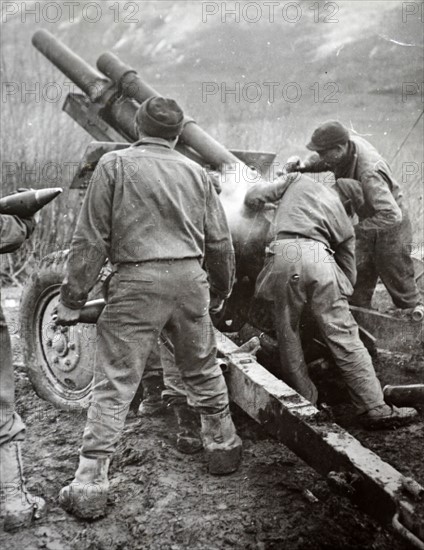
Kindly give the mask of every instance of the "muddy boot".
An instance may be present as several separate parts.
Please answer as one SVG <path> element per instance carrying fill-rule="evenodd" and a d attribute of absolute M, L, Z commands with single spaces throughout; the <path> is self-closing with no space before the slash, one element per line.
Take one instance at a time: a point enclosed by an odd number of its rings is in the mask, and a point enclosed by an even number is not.
<path fill-rule="evenodd" d="M 199 414 L 191 407 L 185 403 L 179 403 L 172 406 L 178 425 L 178 430 L 176 447 L 181 452 L 185 454 L 193 454 L 203 450 L 203 445 L 200 432 L 201 426 Z"/>
<path fill-rule="evenodd" d="M 138 416 L 153 416 L 161 414 L 165 412 L 166 408 L 162 400 L 161 394 L 164 387 L 162 377 L 151 377 L 142 381 L 143 389 L 143 398 L 138 411 Z"/>
<path fill-rule="evenodd" d="M 208 458 L 208 468 L 210 474 L 217 475 L 229 474 L 236 471 L 240 465 L 242 452 L 242 444 L 241 440 L 237 434 L 230 413 L 228 406 L 224 411 L 211 415 L 201 415 L 202 435 L 203 444 Z"/>
<path fill-rule="evenodd" d="M 68 512 L 78 517 L 86 519 L 95 519 L 106 515 L 106 509 L 109 486 L 108 476 L 108 471 L 110 460 L 109 458 L 101 458 L 93 459 L 80 456 L 79 466 L 74 479 L 70 485 L 66 486 L 60 491 L 59 498 L 60 505 Z"/>
<path fill-rule="evenodd" d="M 364 428 L 371 430 L 385 429 L 409 424 L 415 420 L 419 413 L 414 408 L 404 407 L 399 408 L 397 407 L 384 404 L 358 416 L 359 421 Z"/>
<path fill-rule="evenodd" d="M 1 508 L 0 515 L 3 525 L 4 531 L 13 531 L 30 525 L 32 521 L 40 518 L 45 513 L 46 503 L 42 498 L 34 496 L 28 492 L 25 486 L 25 480 L 23 476 L 23 468 L 19 442 L 9 442 L 0 446 L 0 500 Z"/>

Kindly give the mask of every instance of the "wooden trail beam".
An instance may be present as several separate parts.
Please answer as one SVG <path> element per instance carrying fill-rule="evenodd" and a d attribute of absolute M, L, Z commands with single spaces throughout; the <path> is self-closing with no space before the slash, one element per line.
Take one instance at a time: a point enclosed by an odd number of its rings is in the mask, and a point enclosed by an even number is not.
<path fill-rule="evenodd" d="M 255 357 L 242 349 L 220 332 L 216 331 L 219 355 L 228 368 L 226 378 L 232 400 L 252 418 L 265 428 L 269 433 L 284 444 L 310 466 L 327 478 L 328 483 L 340 491 L 366 512 L 373 516 L 387 528 L 393 527 L 411 541 L 415 541 L 414 547 L 424 548 L 424 488 L 412 479 L 406 477 L 365 447 L 345 430 L 328 420 L 318 409 L 283 382 L 275 377 L 256 361 Z"/>
<path fill-rule="evenodd" d="M 377 347 L 379 348 L 402 353 L 419 353 L 420 349 L 424 349 L 424 322 L 416 322 L 403 318 L 398 318 L 377 311 L 350 305 L 350 309 L 358 324 L 374 336 L 377 340 Z"/>

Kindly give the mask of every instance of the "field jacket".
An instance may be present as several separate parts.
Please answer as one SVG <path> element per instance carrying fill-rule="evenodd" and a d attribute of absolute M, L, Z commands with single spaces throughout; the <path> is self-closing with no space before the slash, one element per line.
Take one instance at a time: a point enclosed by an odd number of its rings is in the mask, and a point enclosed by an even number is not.
<path fill-rule="evenodd" d="M 333 251 L 335 260 L 354 287 L 356 280 L 355 245 L 355 236 L 353 227 L 343 206 L 336 192 L 320 183 L 305 175 L 291 175 L 269 184 L 255 184 L 248 191 L 245 198 L 245 202 L 248 207 L 258 208 L 258 203 L 265 204 L 271 202 L 276 202 L 277 206 L 271 226 L 271 233 L 278 238 L 278 234 L 284 233 L 288 236 L 293 235 L 293 238 L 302 237 L 320 242 Z"/>
<path fill-rule="evenodd" d="M 350 138 L 347 156 L 344 162 L 335 168 L 331 168 L 321 161 L 316 154 L 310 156 L 305 163 L 305 172 L 333 171 L 336 179 L 345 178 L 358 180 L 361 184 L 364 200 L 366 215 L 358 225 L 358 229 L 364 230 L 379 229 L 387 229 L 399 224 L 402 220 L 402 203 L 403 195 L 399 184 L 395 179 L 388 164 L 371 144 L 361 137 L 355 135 Z"/>
<path fill-rule="evenodd" d="M 141 262 L 196 258 L 205 262 L 212 292 L 225 299 L 230 294 L 234 278 L 234 251 L 224 211 L 212 183 L 203 168 L 171 148 L 168 141 L 158 138 L 143 138 L 129 148 L 104 155 L 99 162 L 93 175 L 81 210 L 71 245 L 66 277 L 61 290 L 61 300 L 68 307 L 78 309 L 84 305 L 90 290 L 95 283 L 106 257 L 115 265 Z"/>

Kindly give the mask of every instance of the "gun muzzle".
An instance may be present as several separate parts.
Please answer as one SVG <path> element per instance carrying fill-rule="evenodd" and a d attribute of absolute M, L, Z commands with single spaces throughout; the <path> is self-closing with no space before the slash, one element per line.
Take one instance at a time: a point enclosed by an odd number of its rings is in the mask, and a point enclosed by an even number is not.
<path fill-rule="evenodd" d="M 415 384 L 413 385 L 409 385 L 397 386 L 387 385 L 383 388 L 383 392 L 385 400 L 389 404 L 401 407 L 404 406 L 415 406 L 424 405 L 424 384 Z"/>
<path fill-rule="evenodd" d="M 58 196 L 64 190 L 61 188 L 49 188 L 45 189 L 23 191 L 0 199 L 0 214 L 15 215 L 23 218 L 27 218 L 33 216 L 38 211 Z"/>
<path fill-rule="evenodd" d="M 99 73 L 64 44 L 49 32 L 43 28 L 34 33 L 32 40 L 33 46 L 38 50 L 86 94 L 93 102 L 99 100 L 105 92 L 111 86 L 111 81 Z"/>

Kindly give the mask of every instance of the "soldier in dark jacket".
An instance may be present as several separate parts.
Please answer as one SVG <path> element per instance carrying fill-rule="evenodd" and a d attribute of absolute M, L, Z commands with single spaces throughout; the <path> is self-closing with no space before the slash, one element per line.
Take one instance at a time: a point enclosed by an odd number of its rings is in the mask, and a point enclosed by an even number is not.
<path fill-rule="evenodd" d="M 13 365 L 10 336 L 1 306 L 0 307 L 0 448 L 0 515 L 5 531 L 14 530 L 30 524 L 34 519 L 38 519 L 45 510 L 45 503 L 42 498 L 34 496 L 27 491 L 24 481 L 20 444 L 24 439 L 25 427 L 19 415 L 15 410 L 15 391 Z M 16 216 L 0 215 L 0 254 L 16 251 L 31 234 L 35 225 L 33 218 L 23 219 Z"/>
<path fill-rule="evenodd" d="M 385 404 L 381 387 L 374 370 L 371 358 L 359 337 L 358 327 L 349 309 L 348 298 L 352 293 L 356 277 L 353 227 L 336 192 L 304 175 L 290 174 L 286 177 L 273 183 L 253 185 L 247 193 L 244 201 L 248 207 L 259 209 L 269 202 L 278 204 L 270 231 L 274 238 L 268 248 L 268 257 L 256 283 L 257 296 L 273 302 L 275 323 L 279 346 L 282 378 L 302 395 L 313 403 L 317 402 L 317 389 L 309 377 L 300 339 L 299 329 L 302 312 L 308 306 L 347 386 L 351 400 L 361 421 L 365 427 L 376 429 L 409 422 L 417 415 L 415 409 L 391 407 Z"/>
<path fill-rule="evenodd" d="M 127 149 L 104 155 L 97 166 L 84 201 L 73 239 L 57 314 L 59 324 L 71 324 L 77 321 L 79 314 L 106 258 L 113 264 L 115 273 L 110 282 L 107 304 L 97 324 L 98 337 L 92 401 L 83 438 L 79 467 L 72 483 L 61 491 L 60 501 L 67 510 L 82 517 L 95 518 L 105 513 L 109 485 L 107 475 L 109 461 L 122 432 L 129 406 L 138 387 L 153 344 L 165 328 L 174 346 L 176 364 L 181 373 L 188 400 L 201 415 L 203 444 L 208 457 L 209 471 L 214 474 L 229 473 L 238 468 L 241 455 L 241 443 L 231 419 L 227 389 L 216 355 L 216 343 L 208 309 L 218 308 L 230 294 L 234 278 L 234 251 L 225 215 L 211 180 L 200 166 L 173 150 L 184 122 L 183 112 L 173 100 L 154 97 L 141 104 L 137 117 L 140 140 Z M 203 267 L 203 260 L 207 266 L 208 276 Z"/>
<path fill-rule="evenodd" d="M 421 304 L 421 296 L 415 280 L 414 268 L 409 248 L 412 238 L 411 224 L 404 204 L 402 191 L 388 164 L 371 144 L 357 135 L 351 135 L 343 125 L 336 121 L 330 121 L 323 124 L 315 130 L 306 148 L 316 152 L 303 163 L 289 164 L 288 171 L 312 172 L 333 171 L 336 179 L 345 178 L 357 180 L 360 184 L 364 202 L 359 213 L 359 223 L 355 226 L 356 246 L 357 281 L 350 301 L 353 305 L 369 308 L 371 303 L 378 277 L 383 281 L 396 307 L 412 310 Z"/>

